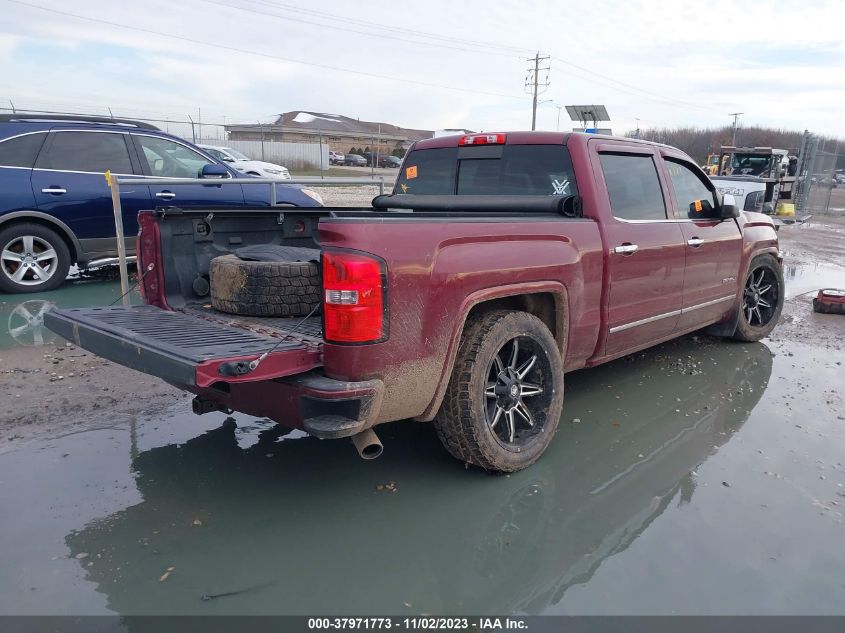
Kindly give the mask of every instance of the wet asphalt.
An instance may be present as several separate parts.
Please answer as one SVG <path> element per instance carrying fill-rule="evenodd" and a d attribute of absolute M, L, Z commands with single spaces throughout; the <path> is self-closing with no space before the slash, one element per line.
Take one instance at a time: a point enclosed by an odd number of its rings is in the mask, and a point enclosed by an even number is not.
<path fill-rule="evenodd" d="M 441 447 L 430 425 L 406 422 L 379 427 L 385 455 L 372 462 L 361 461 L 348 441 L 322 441 L 246 416 L 192 415 L 188 398 L 156 418 L 119 415 L 60 437 L 31 440 L 0 455 L 0 614 L 542 614 L 845 614 L 845 415 L 843 353 L 801 339 L 739 344 L 695 335 L 602 366 L 567 375 L 564 412 L 558 434 L 544 457 L 527 471 L 498 477 L 456 463 Z M 841 269 L 821 267 L 786 269 L 789 297 L 817 287 L 827 274 L 841 281 Z M 107 304 L 118 295 L 113 281 L 68 289 L 63 305 Z M 5 302 L 0 317 L 0 333 L 18 302 Z M 0 345 L 23 344 L 6 332 Z"/>

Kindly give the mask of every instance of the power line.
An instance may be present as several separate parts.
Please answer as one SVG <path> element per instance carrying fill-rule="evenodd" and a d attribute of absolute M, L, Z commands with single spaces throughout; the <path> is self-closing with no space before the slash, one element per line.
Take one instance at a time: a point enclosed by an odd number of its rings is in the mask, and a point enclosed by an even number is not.
<path fill-rule="evenodd" d="M 475 40 L 469 40 L 387 25 L 304 8 L 282 2 L 270 0 L 253 0 L 260 4 L 337 21 L 355 23 L 363 26 L 441 40 L 510 51 L 526 51 L 531 49 L 508 46 Z M 718 111 L 713 108 L 661 95 L 615 79 L 555 55 L 553 59 L 583 72 L 586 76 L 580 78 L 605 86 L 623 93 L 638 96 L 646 96 L 655 101 L 668 105 L 686 108 L 696 108 L 707 111 Z M 328 25 L 311 22 L 317 26 L 331 28 L 339 28 Z M 218 4 L 222 4 L 217 0 L 201 0 Z M 594 77 L 604 78 L 605 82 L 598 80 Z M 618 85 L 607 85 L 608 81 Z M 621 90 L 620 85 L 629 90 Z M 431 44 L 427 42 L 416 42 L 423 44 Z M 288 15 L 283 19 L 291 19 Z M 470 50 L 460 48 L 457 50 Z"/>
<path fill-rule="evenodd" d="M 506 50 L 521 55 L 532 50 L 527 48 L 510 46 L 497 43 L 461 38 L 423 31 L 379 23 L 300 7 L 286 3 L 269 0 L 253 0 L 257 3 L 284 9 L 290 11 L 346 23 L 351 23 L 419 37 L 424 37 L 444 41 L 493 49 Z"/>
<path fill-rule="evenodd" d="M 62 15 L 86 21 L 186 42 L 250 55 L 339 72 L 347 73 L 379 79 L 469 93 L 507 98 L 522 99 L 521 95 L 506 94 L 434 83 L 402 77 L 389 76 L 371 72 L 358 70 L 275 55 L 258 51 L 244 49 L 216 42 L 211 42 L 120 23 L 46 7 L 18 0 L 5 0 L 11 3 L 36 9 L 56 15 Z"/>
<path fill-rule="evenodd" d="M 718 109 L 661 95 L 615 79 L 611 77 L 579 65 L 575 63 L 557 56 L 553 56 L 552 59 L 577 69 L 588 75 L 582 78 L 596 83 L 603 84 L 603 82 L 596 79 L 598 77 L 628 89 L 621 91 L 638 96 L 646 96 L 669 105 L 681 106 L 685 108 L 695 108 L 717 113 Z M 621 90 L 615 86 L 608 86 L 618 90 Z"/>
<path fill-rule="evenodd" d="M 286 15 L 282 15 L 253 8 L 233 5 L 217 0 L 200 0 L 200 1 L 234 10 L 275 18 L 282 21 L 300 23 L 330 29 L 364 35 L 373 36 L 372 32 L 342 26 L 338 26 L 311 21 Z M 495 55 L 504 57 L 515 58 L 520 57 L 513 53 L 506 53 L 487 50 L 474 49 L 442 43 L 414 40 L 409 40 L 408 36 L 392 35 L 381 33 L 376 36 L 383 39 L 399 40 L 405 44 L 415 44 L 486 55 Z M 275 6 L 267 2 L 260 2 L 260 4 Z"/>

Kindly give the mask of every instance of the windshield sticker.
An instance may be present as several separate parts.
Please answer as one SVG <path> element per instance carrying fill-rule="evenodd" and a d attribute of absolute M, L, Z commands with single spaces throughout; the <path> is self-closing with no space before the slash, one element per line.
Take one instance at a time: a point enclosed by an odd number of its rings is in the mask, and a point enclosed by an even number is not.
<path fill-rule="evenodd" d="M 564 178 L 563 180 L 559 180 L 555 179 L 551 182 L 554 190 L 553 195 L 568 195 L 569 193 L 570 184 L 569 180 Z"/>
<path fill-rule="evenodd" d="M 417 166 L 410 166 L 406 168 L 406 179 L 412 179 L 417 177 Z"/>
<path fill-rule="evenodd" d="M 400 186 L 402 193 L 407 193 L 408 189 L 408 185 L 404 183 L 403 182 Z"/>

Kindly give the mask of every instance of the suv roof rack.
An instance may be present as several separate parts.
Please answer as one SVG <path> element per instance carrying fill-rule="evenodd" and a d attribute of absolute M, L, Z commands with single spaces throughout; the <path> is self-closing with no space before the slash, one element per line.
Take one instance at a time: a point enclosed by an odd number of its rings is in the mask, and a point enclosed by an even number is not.
<path fill-rule="evenodd" d="M 101 116 L 29 113 L 23 112 L 11 114 L 0 114 L 0 122 L 45 122 L 68 123 L 78 123 L 108 125 L 112 125 L 137 128 L 142 129 L 159 130 L 161 129 L 149 123 L 135 120 Z"/>

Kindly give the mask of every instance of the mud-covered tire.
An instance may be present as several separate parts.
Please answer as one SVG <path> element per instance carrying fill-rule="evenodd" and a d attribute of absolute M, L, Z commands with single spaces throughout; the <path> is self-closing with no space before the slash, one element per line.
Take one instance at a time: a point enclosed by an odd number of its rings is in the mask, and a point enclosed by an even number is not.
<path fill-rule="evenodd" d="M 468 318 L 461 340 L 452 375 L 441 406 L 435 419 L 435 426 L 441 442 L 455 458 L 491 471 L 512 472 L 525 468 L 535 462 L 546 449 L 557 429 L 563 405 L 563 367 L 556 341 L 544 323 L 529 313 L 498 310 Z M 508 409 L 509 388 L 515 383 L 507 383 L 508 369 L 523 369 L 534 356 L 535 360 L 521 377 L 516 373 L 517 392 L 525 392 L 525 398 L 520 397 L 521 404 Z M 504 352 L 509 358 L 517 341 L 517 358 L 495 359 Z M 521 407 L 528 411 L 528 417 L 517 411 Z M 539 393 L 527 395 L 537 387 L 541 389 Z M 502 411 L 496 423 L 496 413 L 501 407 Z M 513 433 L 516 419 L 519 429 Z M 528 418 L 533 420 L 533 425 L 528 425 Z M 505 375 L 504 383 L 499 377 Z"/>
<path fill-rule="evenodd" d="M 59 287 L 66 279 L 71 263 L 71 256 L 68 246 L 57 232 L 41 224 L 33 223 L 16 223 L 5 227 L 0 232 L 0 291 L 11 293 L 28 293 L 49 291 Z M 40 269 L 45 273 L 40 278 L 35 271 Z"/>
<path fill-rule="evenodd" d="M 783 309 L 785 287 L 782 268 L 779 262 L 772 255 L 759 255 L 752 260 L 744 282 L 743 291 L 739 301 L 737 327 L 733 337 L 738 340 L 746 342 L 756 342 L 769 335 L 777 323 Z M 769 306 L 763 307 L 759 302 L 761 298 Z M 758 291 L 762 287 L 766 292 L 753 292 L 755 286 Z"/>
<path fill-rule="evenodd" d="M 236 315 L 285 317 L 307 315 L 321 304 L 322 282 L 320 264 L 313 262 L 288 262 L 244 261 L 233 254 L 213 258 L 210 265 L 211 305 L 218 310 Z"/>

